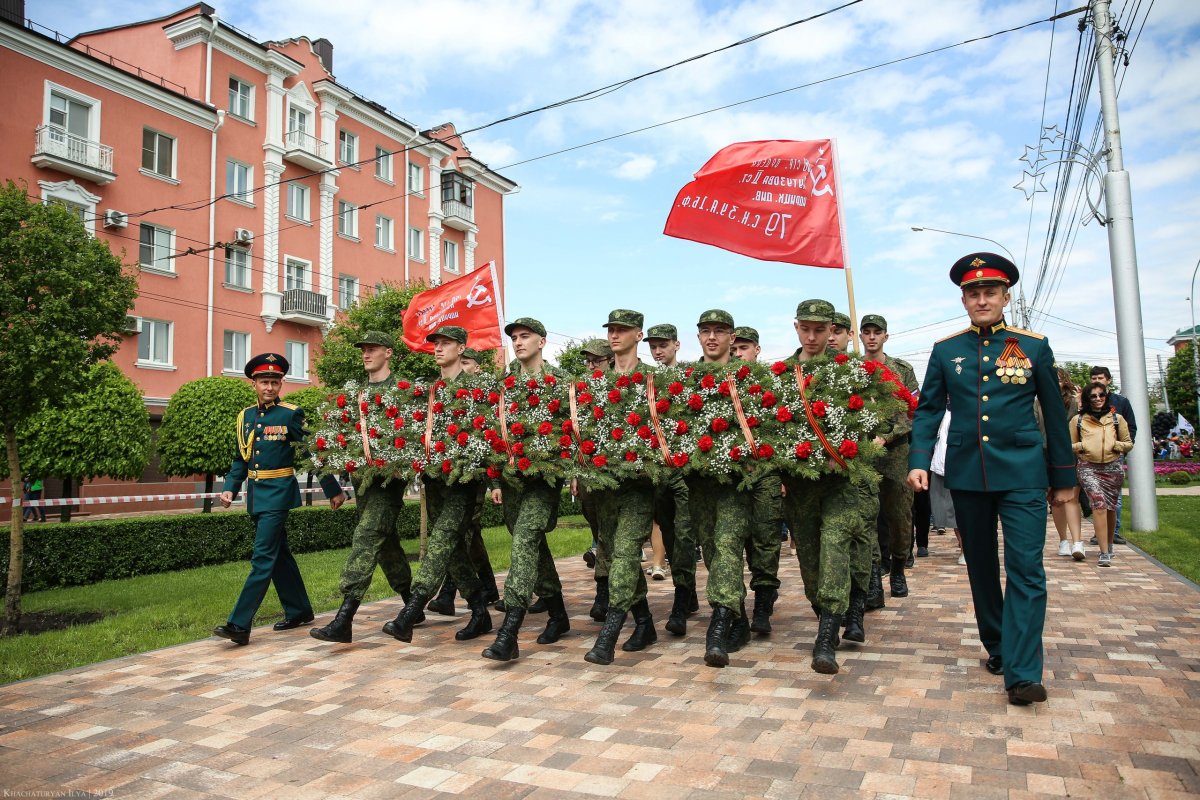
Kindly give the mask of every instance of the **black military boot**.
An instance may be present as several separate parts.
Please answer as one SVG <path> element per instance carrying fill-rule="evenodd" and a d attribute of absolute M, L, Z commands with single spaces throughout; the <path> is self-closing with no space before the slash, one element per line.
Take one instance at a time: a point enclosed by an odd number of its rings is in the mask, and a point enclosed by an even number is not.
<path fill-rule="evenodd" d="M 609 605 L 609 580 L 606 575 L 605 577 L 595 577 L 596 587 L 596 595 L 593 605 L 590 610 L 589 614 L 593 620 L 602 622 L 606 620 L 607 613 Z"/>
<path fill-rule="evenodd" d="M 836 674 L 839 670 L 835 652 L 837 631 L 840 626 L 840 616 L 822 608 L 818 627 L 818 631 L 814 644 L 811 666 L 814 671 L 823 674 Z"/>
<path fill-rule="evenodd" d="M 435 598 L 428 604 L 427 609 L 431 612 L 447 616 L 455 616 L 455 595 L 457 591 L 456 585 L 452 578 L 447 576 L 443 583 L 439 592 Z"/>
<path fill-rule="evenodd" d="M 691 614 L 698 613 L 699 609 L 698 595 L 694 587 L 688 591 L 688 613 Z"/>
<path fill-rule="evenodd" d="M 873 565 L 865 603 L 865 611 L 871 611 L 881 609 L 886 606 L 882 582 L 882 570 L 880 564 Z"/>
<path fill-rule="evenodd" d="M 538 599 L 529 606 L 528 613 L 536 614 L 541 613 L 547 613 L 548 607 L 544 598 L 538 597 Z"/>
<path fill-rule="evenodd" d="M 779 592 L 773 588 L 756 590 L 752 619 L 750 630 L 756 633 L 765 634 L 771 633 L 772 629 L 770 621 L 775 601 Z"/>
<path fill-rule="evenodd" d="M 424 619 L 424 608 L 428 601 L 428 596 L 419 591 L 415 591 L 407 598 L 405 605 L 394 620 L 383 625 L 383 632 L 394 637 L 399 641 L 410 642 L 412 638 L 413 626 Z"/>
<path fill-rule="evenodd" d="M 605 616 L 603 625 L 592 649 L 583 657 L 590 663 L 601 665 L 610 665 L 613 660 L 616 641 L 628 613 L 615 608 L 609 608 Z"/>
<path fill-rule="evenodd" d="M 726 648 L 728 653 L 734 653 L 739 651 L 750 642 L 752 636 L 749 620 L 746 613 L 744 600 L 740 608 L 740 616 L 736 617 L 731 624 Z"/>
<path fill-rule="evenodd" d="M 622 646 L 622 650 L 629 652 L 642 650 L 657 641 L 657 633 L 654 626 L 653 618 L 646 599 L 642 599 L 633 605 L 631 610 L 635 623 L 635 628 L 633 633 Z"/>
<path fill-rule="evenodd" d="M 864 617 L 866 593 L 857 588 L 852 588 L 849 600 L 849 610 L 845 617 L 845 626 L 842 638 L 848 641 L 858 643 L 865 643 Z"/>
<path fill-rule="evenodd" d="M 455 633 L 456 640 L 463 641 L 472 639 L 493 630 L 493 625 L 487 605 L 484 599 L 484 588 L 477 588 L 468 598 L 468 606 L 471 612 L 471 616 L 466 626 Z"/>
<path fill-rule="evenodd" d="M 548 618 L 545 628 L 536 641 L 540 644 L 549 644 L 557 642 L 562 636 L 570 630 L 569 616 L 566 611 L 563 595 L 561 593 L 542 598 L 545 602 L 548 612 Z"/>
<path fill-rule="evenodd" d="M 723 668 L 729 664 L 727 645 L 734 617 L 732 609 L 722 606 L 714 606 L 706 637 L 706 648 L 704 659 L 706 664 L 713 667 Z"/>
<path fill-rule="evenodd" d="M 905 574 L 905 557 L 893 557 L 891 564 L 891 569 L 889 577 L 890 589 L 891 596 L 896 597 L 904 597 L 908 596 L 909 592 Z"/>
<path fill-rule="evenodd" d="M 481 653 L 484 658 L 501 661 L 510 661 L 519 657 L 518 638 L 518 632 L 526 614 L 525 609 L 514 608 L 506 612 L 504 619 L 500 627 L 494 642 Z"/>
<path fill-rule="evenodd" d="M 360 605 L 360 600 L 352 598 L 347 596 L 331 622 L 327 626 L 310 629 L 310 636 L 321 641 L 340 643 L 348 643 L 352 641 L 352 620 Z"/>
<path fill-rule="evenodd" d="M 491 605 L 500 601 L 501 597 L 493 569 L 489 561 L 483 564 L 478 570 L 479 577 L 484 590 L 484 596 L 485 604 Z"/>
<path fill-rule="evenodd" d="M 669 633 L 678 636 L 682 636 L 686 634 L 690 590 L 683 587 L 676 586 L 673 604 L 665 628 Z"/>

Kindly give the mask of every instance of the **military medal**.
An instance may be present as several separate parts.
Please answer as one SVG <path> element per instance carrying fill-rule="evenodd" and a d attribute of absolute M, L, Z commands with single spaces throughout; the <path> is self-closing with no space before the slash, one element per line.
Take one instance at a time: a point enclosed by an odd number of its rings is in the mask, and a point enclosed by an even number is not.
<path fill-rule="evenodd" d="M 1005 347 L 1001 355 L 997 360 L 996 374 L 1003 383 L 1024 384 L 1028 381 L 1027 376 L 1032 368 L 1032 362 L 1020 348 L 1018 338 L 1010 337 L 1005 340 Z"/>
<path fill-rule="evenodd" d="M 960 356 L 953 359 L 952 360 L 955 365 L 955 370 L 956 374 L 962 374 L 962 363 L 965 359 L 965 357 Z"/>

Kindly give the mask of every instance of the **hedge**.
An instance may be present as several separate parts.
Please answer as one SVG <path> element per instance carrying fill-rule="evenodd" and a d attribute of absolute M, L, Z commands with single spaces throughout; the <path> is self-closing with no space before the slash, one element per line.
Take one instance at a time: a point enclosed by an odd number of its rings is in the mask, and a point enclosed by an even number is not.
<path fill-rule="evenodd" d="M 249 559 L 253 540 L 253 528 L 245 513 L 199 513 L 64 523 L 25 525 L 23 591 L 30 592 L 56 587 L 88 584 L 103 581 Z M 289 549 L 298 553 L 349 547 L 357 517 L 356 506 L 350 505 L 334 511 L 327 506 L 302 507 L 291 512 L 288 524 Z M 397 525 L 403 539 L 415 539 L 419 537 L 420 510 L 417 502 L 405 502 Z M 502 508 L 484 500 L 483 527 L 503 525 Z M 579 514 L 579 508 L 564 491 L 560 507 L 561 515 Z M 7 574 L 8 547 L 0 548 L 0 574 Z"/>

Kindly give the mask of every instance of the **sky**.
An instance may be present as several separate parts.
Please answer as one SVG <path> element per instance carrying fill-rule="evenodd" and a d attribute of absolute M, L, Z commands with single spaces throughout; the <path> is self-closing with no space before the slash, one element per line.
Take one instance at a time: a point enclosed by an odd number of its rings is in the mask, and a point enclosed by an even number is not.
<path fill-rule="evenodd" d="M 828 14 L 636 81 L 594 99 L 560 106 L 464 135 L 473 155 L 522 187 L 506 200 L 506 315 L 543 320 L 552 353 L 571 340 L 600 336 L 610 308 L 640 309 L 648 325 L 669 322 L 680 327 L 683 358 L 700 355 L 693 324 L 703 310 L 719 306 L 762 333 L 763 358 L 783 357 L 797 347 L 791 320 L 799 300 L 824 297 L 848 312 L 846 272 L 760 261 L 661 233 L 676 194 L 715 152 L 733 142 L 767 139 L 836 139 L 839 157 L 838 188 L 858 314 L 881 313 L 889 320 L 888 354 L 909 360 L 922 376 L 931 344 L 968 324 L 948 268 L 958 257 L 980 249 L 1014 254 L 1036 330 L 1048 336 L 1058 359 L 1108 365 L 1120 380 L 1107 232 L 1092 216 L 1075 181 L 1057 218 L 1056 253 L 1036 290 L 1052 215 L 1056 167 L 1050 167 L 1032 201 L 1020 190 L 1026 146 L 1037 147 L 1045 125 L 1064 130 L 1071 107 L 1083 99 L 1081 145 L 1088 146 L 1101 109 L 1095 78 L 1083 95 L 1073 81 L 1093 53 L 1080 50 L 1079 14 L 956 46 L 1083 6 L 1086 0 L 865 0 L 834 11 L 848 0 L 764 0 L 722 3 L 685 0 L 442 0 L 438 3 L 290 0 L 284 17 L 277 2 L 244 0 L 216 8 L 221 17 L 261 41 L 304 35 L 333 41 L 336 79 L 424 129 L 451 120 L 463 132 L 679 62 L 817 14 Z M 1200 251 L 1200 3 L 1190 0 L 1113 0 L 1114 14 L 1128 32 L 1129 66 L 1118 65 L 1124 164 L 1131 177 L 1146 360 L 1151 382 L 1172 353 L 1165 340 L 1191 325 L 1190 283 Z M 181 2 L 115 0 L 102 4 L 45 0 L 28 4 L 28 17 L 67 34 L 157 16 L 183 7 Z M 984 237 L 1001 244 L 931 231 L 913 232 L 913 225 Z M 1100 207 L 1098 180 L 1091 179 L 1085 193 Z"/>

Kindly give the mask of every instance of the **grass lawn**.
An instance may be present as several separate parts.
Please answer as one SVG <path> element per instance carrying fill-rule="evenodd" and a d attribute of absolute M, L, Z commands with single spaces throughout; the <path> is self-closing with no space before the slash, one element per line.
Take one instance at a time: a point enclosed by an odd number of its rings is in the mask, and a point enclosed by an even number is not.
<path fill-rule="evenodd" d="M 249 563 L 239 562 L 32 593 L 23 596 L 22 612 L 52 612 L 60 614 L 102 612 L 105 617 L 97 622 L 34 635 L 22 635 L 0 639 L 0 684 L 100 661 L 209 637 L 213 626 L 224 623 L 246 577 Z M 337 586 L 348 548 L 296 555 L 316 612 L 336 609 L 342 601 Z M 581 516 L 561 518 L 558 529 L 547 538 L 555 558 L 582 554 L 591 544 L 591 534 Z M 496 572 L 509 568 L 511 539 L 505 527 L 484 528 L 483 535 Z M 277 595 L 270 590 L 253 624 L 269 624 L 283 618 Z M 365 601 L 371 601 L 394 596 L 378 568 Z M 420 543 L 405 541 L 405 550 L 414 555 Z"/>
<path fill-rule="evenodd" d="M 1157 497 L 1159 522 L 1159 529 L 1153 533 L 1134 532 L 1131 527 L 1129 502 L 1124 503 L 1122 510 L 1122 534 L 1131 542 L 1163 563 L 1196 583 L 1200 583 L 1200 536 L 1195 521 L 1200 515 L 1200 496 L 1188 495 L 1165 495 Z"/>

